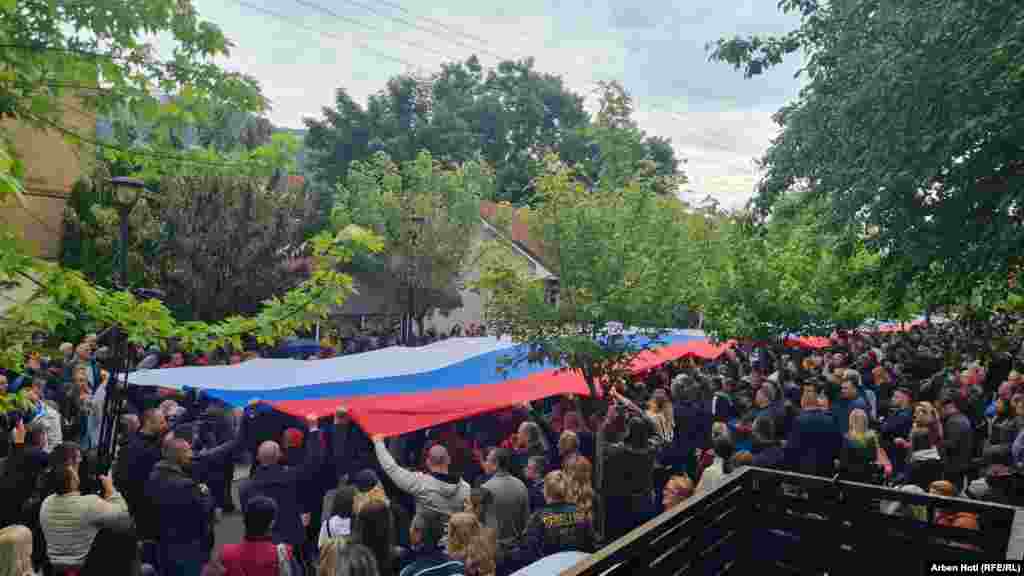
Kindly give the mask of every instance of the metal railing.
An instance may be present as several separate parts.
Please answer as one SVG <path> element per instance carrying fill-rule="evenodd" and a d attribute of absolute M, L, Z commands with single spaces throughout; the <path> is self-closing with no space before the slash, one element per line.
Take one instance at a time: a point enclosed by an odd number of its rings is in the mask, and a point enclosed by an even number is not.
<path fill-rule="evenodd" d="M 911 493 L 877 486 L 746 466 L 732 474 L 722 486 L 711 492 L 692 497 L 683 504 L 656 517 L 566 571 L 561 576 L 757 574 L 917 574 L 924 561 L 1020 559 L 1018 509 L 997 504 Z M 939 512 L 975 514 L 978 521 L 978 531 L 936 524 L 934 520 Z M 887 514 L 882 511 L 883 502 L 898 502 L 902 507 L 915 506 L 924 519 L 907 514 Z"/>

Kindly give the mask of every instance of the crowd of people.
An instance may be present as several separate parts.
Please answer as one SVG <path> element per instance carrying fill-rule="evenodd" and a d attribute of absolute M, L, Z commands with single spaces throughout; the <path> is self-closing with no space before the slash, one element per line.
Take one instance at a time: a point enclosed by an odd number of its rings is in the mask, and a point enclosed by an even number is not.
<path fill-rule="evenodd" d="M 163 576 L 262 575 L 504 575 L 563 567 L 693 496 L 719 487 L 733 470 L 749 465 L 900 487 L 904 490 L 1016 504 L 1012 487 L 1024 453 L 1024 357 L 1014 318 L 999 316 L 983 323 L 947 322 L 916 327 L 906 332 L 840 334 L 824 349 L 787 348 L 778 344 L 736 346 L 712 362 L 685 358 L 610 385 L 602 398 L 556 397 L 393 438 L 367 436 L 340 405 L 332 418 L 295 419 L 256 402 L 239 410 L 197 393 L 173 396 L 162 390 L 134 390 L 122 418 L 116 460 L 111 470 L 98 470 L 95 449 L 107 376 L 95 337 L 65 348 L 63 362 L 29 361 L 25 373 L 1 379 L 0 400 L 18 394 L 18 410 L 8 414 L 0 524 L 0 575 L 158 574 Z M 214 526 L 238 506 L 246 530 L 241 542 L 216 542 Z M 977 516 L 938 513 L 935 523 L 978 530 Z M 251 459 L 250 476 L 239 483 L 237 505 L 232 490 L 235 466 Z M 181 354 L 157 362 L 170 367 L 189 364 Z M 252 353 L 224 357 L 223 363 L 244 362 Z M 919 511 L 888 508 L 889 513 L 914 515 Z"/>

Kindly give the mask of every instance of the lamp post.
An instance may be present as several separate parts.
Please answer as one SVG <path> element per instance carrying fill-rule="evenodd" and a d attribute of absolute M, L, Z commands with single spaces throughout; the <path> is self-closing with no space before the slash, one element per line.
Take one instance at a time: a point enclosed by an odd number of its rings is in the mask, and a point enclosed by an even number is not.
<path fill-rule="evenodd" d="M 125 386 L 128 364 L 127 342 L 120 328 L 115 325 L 112 329 L 116 354 L 113 367 L 107 385 L 102 418 L 98 451 L 98 465 L 100 473 L 108 471 L 113 463 L 120 409 L 123 402 L 123 390 Z M 120 228 L 119 281 L 120 289 L 129 290 L 128 262 L 129 216 L 145 188 L 145 183 L 140 180 L 124 177 L 115 177 L 107 181 L 114 188 L 113 201 L 119 212 Z"/>
<path fill-rule="evenodd" d="M 127 259 L 129 234 L 129 217 L 131 212 L 145 188 L 145 183 L 141 180 L 125 177 L 114 177 L 108 181 L 114 189 L 114 203 L 119 210 L 120 229 L 119 280 L 123 289 L 127 289 L 129 284 L 128 280 Z"/>
<path fill-rule="evenodd" d="M 407 317 L 405 334 L 403 336 L 404 345 L 409 347 L 412 343 L 414 333 L 413 329 L 415 314 L 415 294 L 417 271 L 418 245 L 423 225 L 427 220 L 421 216 L 412 216 L 407 219 L 412 225 L 409 232 L 410 236 L 410 256 L 407 266 L 407 286 L 408 290 L 407 307 Z"/>

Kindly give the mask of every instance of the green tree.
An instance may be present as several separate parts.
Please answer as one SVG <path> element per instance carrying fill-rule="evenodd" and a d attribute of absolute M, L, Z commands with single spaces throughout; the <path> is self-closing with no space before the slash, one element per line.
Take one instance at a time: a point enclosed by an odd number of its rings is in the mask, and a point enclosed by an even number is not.
<path fill-rule="evenodd" d="M 649 337 L 655 338 L 669 327 L 680 304 L 691 306 L 699 295 L 694 283 L 680 280 L 697 277 L 700 260 L 693 256 L 699 244 L 692 242 L 680 216 L 686 208 L 675 198 L 660 196 L 650 188 L 635 183 L 617 190 L 601 191 L 582 185 L 571 169 L 550 153 L 546 159 L 546 170 L 537 183 L 538 200 L 528 217 L 532 233 L 544 246 L 543 260 L 558 278 L 558 299 L 552 302 L 544 281 L 523 273 L 512 262 L 489 259 L 477 285 L 485 293 L 486 321 L 493 332 L 509 335 L 530 349 L 526 360 L 536 362 L 548 361 L 580 371 L 594 396 L 600 384 L 622 375 L 635 355 L 652 344 L 648 339 L 603 338 L 607 325 L 613 322 L 644 329 Z"/>
<path fill-rule="evenodd" d="M 718 339 L 743 338 L 774 340 L 787 334 L 828 335 L 834 330 L 855 328 L 870 318 L 878 318 L 883 309 L 883 296 L 876 278 L 879 273 L 880 256 L 869 249 L 861 239 L 850 239 L 831 233 L 820 216 L 820 207 L 802 197 L 791 198 L 776 210 L 771 221 L 761 224 L 754 222 L 749 213 L 742 212 L 718 218 L 718 230 L 707 244 L 710 260 L 701 279 L 705 292 L 701 299 L 705 316 L 704 329 Z"/>
<path fill-rule="evenodd" d="M 354 224 L 373 230 L 385 240 L 385 249 L 370 266 L 386 270 L 396 277 L 412 283 L 416 317 L 422 334 L 424 318 L 435 310 L 450 310 L 462 305 L 457 295 L 457 285 L 473 252 L 472 240 L 480 224 L 480 201 L 493 196 L 493 174 L 484 162 L 477 160 L 468 161 L 455 168 L 449 168 L 426 152 L 421 152 L 415 160 L 399 165 L 381 151 L 366 161 L 352 162 L 345 185 L 338 187 L 332 218 L 333 228 L 338 229 Z M 407 290 L 397 295 L 405 301 Z"/>
<path fill-rule="evenodd" d="M 1020 203 L 1024 169 L 1020 156 L 1024 135 L 1024 4 L 1008 0 L 977 3 L 960 0 L 909 2 L 783 0 L 781 9 L 802 14 L 799 28 L 783 36 L 722 39 L 715 45 L 712 58 L 740 67 L 748 77 L 762 73 L 797 51 L 804 53 L 806 82 L 799 98 L 776 114 L 783 131 L 764 156 L 765 177 L 758 188 L 757 209 L 765 215 L 791 190 L 802 189 L 829 202 L 832 223 L 860 233 L 870 229 L 870 243 L 884 254 L 890 288 L 899 301 L 916 280 L 941 269 L 948 291 L 969 299 L 977 285 L 1005 286 L 1008 271 L 1018 267 L 1024 232 Z"/>
<path fill-rule="evenodd" d="M 81 106 L 103 115 L 126 111 L 138 118 L 173 131 L 175 121 L 202 122 L 214 103 L 250 112 L 264 111 L 267 103 L 253 78 L 223 70 L 214 61 L 227 54 L 230 43 L 215 25 L 200 20 L 189 0 L 102 0 L 94 2 L 0 2 L 0 115 L 59 133 L 78 143 L 92 144 L 90 139 L 67 128 L 62 121 L 70 95 L 78 99 Z M 0 281 L 30 284 L 38 289 L 30 300 L 9 308 L 0 320 L 0 365 L 18 368 L 34 331 L 51 333 L 72 325 L 119 326 L 133 343 L 162 344 L 173 338 L 192 350 L 207 350 L 227 344 L 241 345 L 242 336 L 251 335 L 268 344 L 312 324 L 351 293 L 351 278 L 337 270 L 358 252 L 381 250 L 380 238 L 358 227 L 318 235 L 308 243 L 312 263 L 310 276 L 289 292 L 267 300 L 256 316 L 233 316 L 218 323 L 178 322 L 159 300 L 141 301 L 126 292 L 117 292 L 94 285 L 81 274 L 28 256 L 13 230 L 0 227 Z M 187 166 L 216 166 L 236 172 L 266 174 L 279 166 L 288 146 L 272 142 L 270 146 L 241 151 L 227 157 L 211 149 L 198 148 L 167 156 L 150 146 L 106 148 L 112 161 L 120 161 L 126 169 L 152 180 Z M 0 202 L 20 202 L 22 193 L 16 150 L 0 145 Z M 176 45 L 170 61 L 160 61 L 141 39 L 144 34 L 162 34 Z M 159 93 L 175 95 L 171 100 L 158 97 Z"/>
<path fill-rule="evenodd" d="M 605 163 L 613 165 L 605 171 L 617 174 L 625 162 L 631 175 L 642 167 L 665 194 L 677 190 L 681 169 L 668 140 L 646 137 L 629 118 L 629 110 L 618 110 L 614 122 L 601 120 L 592 126 L 581 97 L 566 89 L 560 77 L 536 72 L 532 58 L 518 62 L 505 61 L 486 74 L 475 57 L 463 63 L 444 64 L 440 72 L 427 79 L 399 75 L 388 82 L 386 89 L 370 97 L 365 109 L 353 101 L 343 89 L 339 89 L 335 108 L 323 110 L 323 120 L 308 119 L 307 147 L 314 151 L 313 166 L 317 179 L 328 184 L 320 188 L 321 197 L 345 178 L 349 164 L 381 150 L 400 163 L 413 158 L 419 150 L 428 150 L 435 159 L 458 164 L 480 155 L 495 169 L 497 199 L 520 205 L 531 202 L 534 179 L 543 172 L 543 155 L 554 151 L 572 165 L 582 164 L 580 173 L 596 179 Z M 607 93 L 616 91 L 628 108 L 632 106 L 628 96 L 618 83 L 603 85 Z"/>
<path fill-rule="evenodd" d="M 634 181 L 649 185 L 659 194 L 674 195 L 686 179 L 675 156 L 669 140 L 656 137 L 648 137 L 632 118 L 633 108 L 632 98 L 619 82 L 599 82 L 600 98 L 600 108 L 594 123 L 578 130 L 581 141 L 588 144 L 582 157 L 563 154 L 563 159 L 574 162 L 586 183 L 605 190 L 614 190 L 628 185 Z"/>

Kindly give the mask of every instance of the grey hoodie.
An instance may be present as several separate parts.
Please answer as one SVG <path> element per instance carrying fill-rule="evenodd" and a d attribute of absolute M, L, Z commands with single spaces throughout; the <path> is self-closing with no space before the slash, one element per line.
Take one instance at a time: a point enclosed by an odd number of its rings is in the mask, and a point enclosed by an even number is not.
<path fill-rule="evenodd" d="M 417 512 L 427 510 L 439 513 L 447 520 L 452 514 L 464 511 L 464 504 L 470 495 L 471 487 L 464 480 L 445 475 L 409 471 L 399 466 L 383 442 L 378 440 L 374 442 L 376 455 L 382 469 L 391 479 L 400 490 L 409 494 L 416 500 Z"/>

